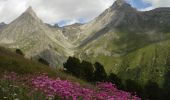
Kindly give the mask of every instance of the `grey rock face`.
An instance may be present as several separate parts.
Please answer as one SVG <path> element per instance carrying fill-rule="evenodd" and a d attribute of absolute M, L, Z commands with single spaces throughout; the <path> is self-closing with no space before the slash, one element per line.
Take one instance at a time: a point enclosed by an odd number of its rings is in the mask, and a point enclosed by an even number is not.
<path fill-rule="evenodd" d="M 7 24 L 3 22 L 1 22 L 0 25 L 0 32 Z"/>
<path fill-rule="evenodd" d="M 111 7 L 106 10 L 99 16 L 89 23 L 85 24 L 86 25 L 81 26 L 81 33 L 83 33 L 83 34 L 80 38 L 80 47 L 84 46 L 92 42 L 93 41 L 97 40 L 97 38 L 106 34 L 110 31 L 114 31 L 118 30 L 122 31 L 123 30 L 135 32 L 148 33 L 149 35 L 150 31 L 160 31 L 165 32 L 163 31 L 170 32 L 170 12 L 170 8 L 159 8 L 149 11 L 144 12 L 138 11 L 125 1 L 123 0 L 117 0 Z"/>
<path fill-rule="evenodd" d="M 79 38 L 81 34 L 80 35 L 81 29 L 79 28 L 83 25 L 82 24 L 76 23 L 75 24 L 67 26 L 62 27 L 62 31 L 64 35 L 65 36 L 66 36 L 68 40 L 74 44 L 75 41 L 76 43 L 77 39 L 79 39 Z"/>
<path fill-rule="evenodd" d="M 51 28 L 45 24 L 40 20 L 32 9 L 30 6 L 23 14 L 3 29 L 0 35 L 0 44 L 9 48 L 19 48 L 24 52 L 26 57 L 29 58 L 35 58 L 33 57 L 39 55 L 43 55 L 43 51 L 45 55 L 47 55 L 45 51 L 50 49 L 50 53 L 52 51 L 54 52 L 49 56 L 51 57 L 43 56 L 49 63 L 50 61 L 50 65 L 55 66 L 53 65 L 61 64 L 62 62 L 58 63 L 57 60 L 56 61 L 51 61 L 51 59 L 55 60 L 54 58 L 55 58 L 59 55 L 63 57 L 62 58 L 58 57 L 58 59 L 62 59 L 62 61 L 64 61 L 63 59 L 65 57 L 72 55 L 72 53 L 70 49 L 72 45 L 70 44 L 62 33 L 62 31 L 52 28 Z"/>
<path fill-rule="evenodd" d="M 129 26 L 125 24 L 130 24 L 130 26 L 134 25 L 136 28 L 138 25 L 138 14 L 137 10 L 131 7 L 131 5 L 130 5 L 123 0 L 117 0 L 111 7 L 107 9 L 100 15 L 92 21 L 91 22 L 84 25 L 81 28 L 82 31 L 80 32 L 83 34 L 81 38 L 80 36 L 81 41 L 80 43 L 80 47 L 89 43 L 101 36 L 108 32 L 110 30 L 114 30 L 117 28 L 115 27 L 123 26 L 127 27 Z"/>

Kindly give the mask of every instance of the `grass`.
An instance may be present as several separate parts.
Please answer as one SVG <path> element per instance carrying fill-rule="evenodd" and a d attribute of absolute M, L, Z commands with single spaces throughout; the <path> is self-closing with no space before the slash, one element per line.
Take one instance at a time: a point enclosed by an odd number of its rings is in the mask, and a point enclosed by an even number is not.
<path fill-rule="evenodd" d="M 160 84 L 160 85 L 163 84 L 164 80 L 164 74 L 165 74 L 168 67 L 166 64 L 168 62 L 167 59 L 168 54 L 169 56 L 169 51 L 170 49 L 168 45 L 170 42 L 169 40 L 161 43 L 158 43 L 147 46 L 138 50 L 132 52 L 126 55 L 119 57 L 112 57 L 101 55 L 100 55 L 96 57 L 87 58 L 90 60 L 94 62 L 97 61 L 101 62 L 104 65 L 107 72 L 110 73 L 110 70 L 112 70 L 112 72 L 117 74 L 125 79 L 133 79 L 142 83 L 146 83 L 148 80 L 152 80 Z"/>
<path fill-rule="evenodd" d="M 56 69 L 42 64 L 38 62 L 27 59 L 26 59 L 22 56 L 12 52 L 10 50 L 3 48 L 0 47 L 0 87 L 0 100 L 19 100 L 17 99 L 26 100 L 47 100 L 46 97 L 46 95 L 42 92 L 35 89 L 28 85 L 27 82 L 28 80 L 23 81 L 22 78 L 26 77 L 27 79 L 29 75 L 35 75 L 41 73 L 41 74 L 45 73 L 46 74 L 52 78 L 58 78 L 58 77 L 63 80 L 68 80 L 72 82 L 80 83 L 81 86 L 93 87 L 93 86 L 85 81 L 84 81 L 73 76 L 64 72 L 62 69 Z M 9 72 L 13 72 L 22 77 L 20 78 L 14 81 L 12 81 L 8 79 L 4 79 L 3 76 Z M 56 100 L 60 100 L 60 99 L 56 94 L 55 99 Z M 20 79 L 22 80 L 18 80 Z"/>
<path fill-rule="evenodd" d="M 125 80 L 128 79 L 136 80 L 138 82 L 142 84 L 144 84 L 149 80 L 151 80 L 157 83 L 161 86 L 164 84 L 165 75 L 169 69 L 170 64 L 168 65 L 166 64 L 170 62 L 170 59 L 168 59 L 168 57 L 170 58 L 170 41 L 168 34 L 166 34 L 167 38 L 167 39 L 158 41 L 160 37 L 152 37 L 157 42 L 149 42 L 149 39 L 144 37 L 142 34 L 137 35 L 137 34 L 134 36 L 128 33 L 120 33 L 112 34 L 114 33 L 109 33 L 104 36 L 100 37 L 97 41 L 94 41 L 86 46 L 82 48 L 80 48 L 80 52 L 78 52 L 76 56 L 81 58 L 81 60 L 85 60 L 92 61 L 93 63 L 97 61 L 104 65 L 105 69 L 108 73 L 112 72 L 116 74 Z M 111 52 L 114 53 L 121 54 L 118 56 L 113 56 L 115 55 L 108 56 L 103 54 L 99 54 L 95 55 L 95 51 L 97 47 L 102 47 Z M 121 37 L 121 39 L 119 38 L 122 41 L 117 41 L 116 45 L 115 42 L 116 37 Z M 87 51 L 91 51 L 90 55 L 84 53 Z M 123 54 L 121 53 L 124 52 Z"/>
<path fill-rule="evenodd" d="M 19 99 L 26 100 L 45 100 L 45 95 L 42 93 L 38 91 L 36 91 L 28 87 L 21 85 L 17 85 L 12 82 L 11 82 L 7 80 L 0 80 L 0 99 L 3 100 L 15 100 Z"/>
<path fill-rule="evenodd" d="M 52 77 L 60 77 L 61 79 L 65 79 L 75 82 L 79 82 L 80 84 L 89 85 L 88 83 L 71 75 L 66 74 L 63 70 L 61 70 L 47 66 L 42 64 L 38 62 L 27 59 L 26 59 L 22 56 L 12 52 L 7 49 L 0 47 L 0 73 L 1 71 L 0 75 L 4 72 L 14 72 L 18 74 L 24 75 L 27 74 L 44 73 L 45 73 Z"/>

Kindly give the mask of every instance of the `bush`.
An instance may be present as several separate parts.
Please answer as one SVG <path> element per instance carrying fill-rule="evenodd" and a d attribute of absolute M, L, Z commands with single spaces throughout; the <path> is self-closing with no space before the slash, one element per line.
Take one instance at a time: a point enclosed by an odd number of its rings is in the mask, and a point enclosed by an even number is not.
<path fill-rule="evenodd" d="M 157 83 L 150 81 L 149 80 L 147 84 L 146 84 L 144 88 L 144 93 L 146 94 L 144 94 L 146 99 L 148 99 L 148 98 L 152 100 L 161 100 L 162 99 L 160 94 L 162 93 L 160 88 L 159 87 Z"/>
<path fill-rule="evenodd" d="M 107 80 L 107 75 L 103 66 L 104 65 L 102 65 L 98 62 L 97 62 L 93 65 L 91 62 L 85 61 L 80 62 L 80 60 L 74 57 L 69 57 L 66 63 L 63 64 L 66 69 L 67 72 L 72 74 L 78 77 L 86 80 L 90 82 L 94 82 L 105 81 Z"/>
<path fill-rule="evenodd" d="M 163 88 L 164 94 L 164 99 L 170 100 L 170 73 L 169 69 L 165 75 L 164 74 L 165 80 Z"/>
<path fill-rule="evenodd" d="M 20 49 L 16 49 L 16 53 L 20 55 L 24 55 L 24 54 Z"/>
<path fill-rule="evenodd" d="M 136 94 L 136 93 L 140 96 L 144 95 L 143 94 L 143 87 L 142 89 L 141 85 L 139 85 L 136 81 L 129 79 L 125 81 L 125 90 L 133 93 Z"/>
<path fill-rule="evenodd" d="M 42 58 L 39 58 L 38 61 L 43 64 L 49 66 L 49 62 L 48 62 Z"/>
<path fill-rule="evenodd" d="M 122 83 L 122 81 L 116 74 L 110 73 L 110 75 L 108 77 L 108 81 L 113 83 L 113 84 L 117 85 L 119 89 L 123 89 L 124 87 Z"/>
<path fill-rule="evenodd" d="M 63 64 L 64 68 L 66 68 L 66 70 L 67 72 L 72 74 L 78 77 L 80 76 L 80 70 L 81 72 L 80 67 L 80 60 L 74 57 L 69 57 L 66 63 Z"/>
<path fill-rule="evenodd" d="M 107 77 L 107 75 L 103 66 L 104 65 L 102 65 L 98 62 L 97 62 L 94 64 L 95 68 L 94 75 L 94 79 L 96 82 L 99 81 L 97 82 L 106 81 Z"/>
<path fill-rule="evenodd" d="M 88 81 L 93 81 L 94 68 L 92 63 L 86 61 L 82 61 L 81 66 L 81 71 L 82 69 L 81 74 L 82 78 L 87 80 Z"/>

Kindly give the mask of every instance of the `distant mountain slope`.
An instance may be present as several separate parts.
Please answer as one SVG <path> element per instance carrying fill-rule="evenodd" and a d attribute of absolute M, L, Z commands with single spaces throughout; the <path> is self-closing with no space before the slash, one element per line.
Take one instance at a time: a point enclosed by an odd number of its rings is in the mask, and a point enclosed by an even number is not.
<path fill-rule="evenodd" d="M 69 41 L 70 42 L 74 44 L 76 41 L 77 43 L 77 41 L 82 34 L 80 33 L 81 31 L 80 26 L 81 28 L 82 24 L 76 23 L 75 24 L 62 27 L 62 31 L 65 36 L 66 36 Z"/>
<path fill-rule="evenodd" d="M 141 84 L 147 82 L 148 80 L 152 80 L 159 83 L 159 84 L 163 84 L 164 80 L 164 76 L 168 71 L 170 67 L 167 63 L 169 62 L 169 53 L 170 47 L 169 49 L 170 33 L 170 8 L 159 8 L 149 11 L 144 12 L 138 11 L 130 5 L 123 0 L 117 0 L 114 4 L 98 17 L 91 22 L 82 26 L 82 33 L 84 33 L 80 39 L 78 50 L 76 51 L 75 55 L 81 59 L 83 59 L 95 62 L 98 61 L 104 65 L 107 72 L 113 72 L 117 74 L 124 79 L 131 79 L 135 80 Z"/>
<path fill-rule="evenodd" d="M 38 57 L 39 58 L 40 57 L 46 60 L 50 63 L 50 66 L 56 67 L 56 65 L 61 65 L 64 60 L 65 62 L 66 57 L 70 55 L 73 55 L 73 53 L 69 50 L 72 45 L 68 42 L 67 41 L 65 37 L 60 30 L 55 29 L 48 26 L 41 21 L 34 12 L 30 6 L 23 14 L 3 29 L 0 35 L 0 44 L 3 46 L 10 48 L 20 48 L 25 54 L 27 58 L 31 58 L 33 59 Z M 48 54 L 52 53 L 52 55 L 48 55 L 45 53 L 49 53 Z"/>
<path fill-rule="evenodd" d="M 102 35 L 102 36 L 109 31 L 116 31 L 140 33 L 147 33 L 147 35 L 157 35 L 158 31 L 159 33 L 164 32 L 170 32 L 170 28 L 169 30 L 170 24 L 170 18 L 169 20 L 170 14 L 170 9 L 168 8 L 159 8 L 149 11 L 144 12 L 138 11 L 130 5 L 123 0 L 117 0 L 112 6 L 105 11 L 98 17 L 94 20 L 89 23 L 82 26 L 82 31 L 81 31 L 85 36 L 82 35 L 83 38 L 80 38 L 82 42 L 81 41 L 80 46 L 86 45 L 87 44 L 94 40 Z"/>
<path fill-rule="evenodd" d="M 3 22 L 1 22 L 0 25 L 0 32 L 4 27 L 8 24 L 6 24 Z"/>

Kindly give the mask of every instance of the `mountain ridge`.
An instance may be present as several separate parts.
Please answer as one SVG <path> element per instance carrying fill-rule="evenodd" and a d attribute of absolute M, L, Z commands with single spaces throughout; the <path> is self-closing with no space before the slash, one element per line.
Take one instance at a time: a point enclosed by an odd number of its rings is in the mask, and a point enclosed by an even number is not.
<path fill-rule="evenodd" d="M 165 64 L 170 61 L 166 59 L 169 54 L 169 45 L 168 45 L 170 37 L 170 31 L 169 27 L 170 19 L 169 20 L 170 14 L 170 8 L 160 8 L 154 9 L 150 11 L 139 11 L 129 5 L 130 4 L 124 3 L 117 6 L 116 1 L 113 5 L 92 21 L 82 26 L 86 30 L 82 32 L 87 35 L 81 37 L 80 40 L 80 44 L 77 51 L 75 52 L 75 56 L 81 59 L 81 60 L 85 60 L 94 62 L 99 61 L 104 65 L 107 72 L 110 73 L 112 72 L 115 73 L 124 80 L 131 79 L 141 84 L 145 84 L 149 80 L 156 82 L 160 85 L 163 85 L 164 74 L 165 75 L 169 69 L 169 65 Z M 154 62 L 153 59 L 157 59 Z"/>
<path fill-rule="evenodd" d="M 55 66 L 60 63 L 61 65 L 62 60 L 65 59 L 65 56 L 73 54 L 67 49 L 69 49 L 71 45 L 69 44 L 60 30 L 54 29 L 49 27 L 40 20 L 34 12 L 32 8 L 30 6 L 24 13 L 15 20 L 9 24 L 8 25 L 8 26 L 3 29 L 0 35 L 1 42 L 0 40 L 0 42 L 2 46 L 5 46 L 9 48 L 20 48 L 24 52 L 26 57 L 32 59 L 37 58 L 37 54 L 40 58 L 41 57 L 49 62 L 50 62 L 50 66 L 56 67 Z M 53 55 L 45 56 L 44 58 L 44 54 L 41 53 L 45 51 L 49 52 L 48 54 L 53 52 L 54 53 L 54 57 Z M 63 59 L 58 62 L 53 60 L 56 59 Z M 54 49 L 58 46 L 57 50 Z M 58 57 L 55 55 L 58 55 L 59 58 L 55 58 Z M 52 57 L 54 59 L 51 61 Z"/>
<path fill-rule="evenodd" d="M 96 32 L 92 32 L 95 30 L 90 31 L 89 27 L 88 30 L 87 28 L 89 36 L 86 36 L 86 39 L 82 39 L 82 44 L 80 44 L 80 48 L 83 45 L 88 43 L 88 41 L 89 39 L 91 43 L 91 38 L 98 36 L 92 33 L 99 33 L 99 37 L 101 35 L 99 31 L 106 30 L 111 26 L 112 28 L 113 26 L 115 31 L 118 30 L 126 30 L 134 32 L 136 31 L 140 31 L 144 33 L 151 30 L 154 31 L 158 31 L 159 27 L 161 27 L 160 29 L 164 27 L 167 27 L 164 29 L 169 32 L 170 30 L 168 30 L 169 25 L 168 23 L 170 20 L 168 20 L 169 12 L 170 12 L 168 8 L 157 8 L 150 11 L 138 11 L 134 8 L 129 5 L 130 4 L 124 3 L 120 6 L 118 4 L 118 7 L 116 1 L 111 7 L 106 10 L 100 15 L 95 20 L 99 19 L 98 23 L 106 16 L 107 16 L 106 22 L 100 22 L 102 23 L 99 29 L 100 30 L 96 30 L 94 31 Z M 93 21 L 83 26 L 94 26 L 94 27 L 96 26 L 91 23 L 95 22 Z M 118 14 L 117 12 L 115 15 L 110 13 L 116 12 L 116 10 L 118 10 Z M 156 23 L 153 25 L 149 25 L 146 23 Z M 161 22 L 161 21 L 163 19 L 167 21 Z M 102 29 L 102 24 L 105 27 L 103 28 Z M 109 12 L 110 16 L 105 14 L 108 14 Z M 157 16 L 155 18 L 155 20 L 153 16 Z M 161 25 L 165 23 L 167 24 L 165 25 Z M 99 28 L 94 28 L 94 29 L 98 29 Z M 90 24 L 92 24 L 93 25 L 89 25 Z M 157 25 L 161 24 L 160 25 L 160 26 Z M 110 19 L 112 20 L 107 20 Z M 163 31 L 165 30 L 160 30 Z M 98 25 L 100 24 L 96 24 Z M 108 27 L 106 27 L 107 25 Z M 85 31 L 84 33 L 86 33 Z M 102 33 L 104 33 L 103 31 Z M 165 15 L 167 16 L 164 16 Z M 103 18 L 100 18 L 101 17 Z M 111 18 L 108 18 L 109 17 Z M 107 24 L 104 24 L 105 23 Z"/>
<path fill-rule="evenodd" d="M 152 79 L 160 84 L 163 84 L 163 75 L 169 67 L 166 63 L 170 61 L 166 59 L 169 54 L 169 45 L 168 45 L 170 37 L 170 18 L 170 8 L 159 8 L 149 11 L 139 11 L 134 8 L 129 4 L 123 0 L 117 0 L 111 7 L 107 9 L 101 14 L 89 23 L 81 25 L 73 25 L 62 27 L 53 27 L 46 24 L 38 18 L 30 6 L 24 13 L 11 23 L 4 27 L 0 32 L 0 45 L 9 48 L 14 49 L 18 48 L 22 50 L 27 58 L 38 60 L 38 59 L 42 58 L 51 64 L 49 65 L 54 67 L 58 66 L 62 66 L 63 62 L 65 62 L 69 56 L 75 56 L 81 59 L 94 62 L 99 61 L 104 65 L 107 72 L 113 72 L 117 74 L 124 79 L 130 78 L 139 82 L 144 83 L 152 77 Z M 158 49 L 158 47 L 162 49 Z"/>

